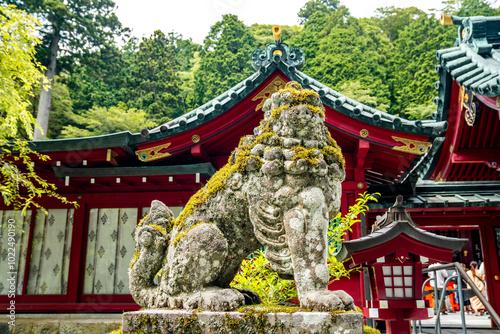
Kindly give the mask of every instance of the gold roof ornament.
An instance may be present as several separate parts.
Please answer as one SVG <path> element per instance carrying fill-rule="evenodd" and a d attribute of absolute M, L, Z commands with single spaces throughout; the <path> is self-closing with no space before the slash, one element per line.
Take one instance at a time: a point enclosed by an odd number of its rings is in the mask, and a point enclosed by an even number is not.
<path fill-rule="evenodd" d="M 280 42 L 281 40 L 281 26 L 279 25 L 274 25 L 272 29 L 273 35 L 276 42 Z"/>
<path fill-rule="evenodd" d="M 442 15 L 441 13 L 441 17 L 440 19 L 441 25 L 454 25 L 454 23 L 451 16 L 452 15 L 448 15 L 443 13 Z"/>

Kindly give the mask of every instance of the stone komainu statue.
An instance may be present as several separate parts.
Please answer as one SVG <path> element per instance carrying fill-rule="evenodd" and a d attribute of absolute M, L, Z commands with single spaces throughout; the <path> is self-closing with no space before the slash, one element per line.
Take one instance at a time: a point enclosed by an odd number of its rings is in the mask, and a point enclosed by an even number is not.
<path fill-rule="evenodd" d="M 271 265 L 282 277 L 295 280 L 301 307 L 319 310 L 354 309 L 353 300 L 345 291 L 328 291 L 329 272 L 327 266 L 327 234 L 329 219 L 337 214 L 340 206 L 341 184 L 345 176 L 344 161 L 339 148 L 324 124 L 324 109 L 317 92 L 303 89 L 298 83 L 289 83 L 286 88 L 275 93 L 264 103 L 265 118 L 254 131 L 254 135 L 243 137 L 227 163 L 191 198 L 178 218 L 174 219 L 170 210 L 161 201 L 153 201 L 150 213 L 138 226 L 135 233 L 136 251 L 130 268 L 130 290 L 135 301 L 143 307 L 199 308 L 217 311 L 233 310 L 240 306 L 254 302 L 258 297 L 252 292 L 233 289 L 229 286 L 244 259 L 258 248 L 266 247 L 265 254 Z M 161 281 L 155 285 L 154 278 L 161 269 Z"/>

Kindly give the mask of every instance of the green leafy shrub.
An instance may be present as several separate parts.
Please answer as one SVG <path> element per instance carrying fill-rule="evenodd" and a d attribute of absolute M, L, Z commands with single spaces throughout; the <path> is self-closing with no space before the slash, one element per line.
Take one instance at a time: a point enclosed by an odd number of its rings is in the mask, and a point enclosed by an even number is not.
<path fill-rule="evenodd" d="M 249 289 L 259 294 L 261 301 L 265 304 L 285 302 L 297 298 L 297 292 L 294 281 L 281 279 L 275 271 L 270 268 L 269 262 L 266 258 L 262 250 L 257 250 L 252 256 L 254 257 L 244 260 L 242 265 L 238 273 L 232 283 L 232 287 L 239 288 Z"/>
<path fill-rule="evenodd" d="M 330 275 L 330 283 L 343 277 L 349 277 L 351 272 L 354 270 L 358 270 L 357 268 L 351 269 L 345 269 L 343 262 L 338 262 L 334 255 L 340 250 L 341 244 L 348 231 L 352 233 L 352 226 L 361 221 L 359 216 L 369 210 L 367 203 L 370 201 L 377 201 L 378 193 L 372 194 L 365 193 L 360 194 L 354 205 L 350 206 L 348 212 L 342 217 L 340 211 L 335 218 L 330 222 L 328 234 L 329 251 L 328 258 L 328 267 Z"/>
<path fill-rule="evenodd" d="M 365 325 L 364 328 L 364 334 L 381 334 L 381 332 L 379 330 Z"/>

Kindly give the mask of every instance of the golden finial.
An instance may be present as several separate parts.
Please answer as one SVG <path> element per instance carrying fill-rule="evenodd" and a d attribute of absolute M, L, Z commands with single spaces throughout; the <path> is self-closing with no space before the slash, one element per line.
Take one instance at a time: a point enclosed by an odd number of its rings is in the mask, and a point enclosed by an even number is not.
<path fill-rule="evenodd" d="M 272 29 L 275 41 L 278 42 L 280 42 L 281 38 L 281 26 L 279 25 L 274 25 Z"/>
<path fill-rule="evenodd" d="M 448 15 L 443 13 L 441 16 L 440 21 L 442 25 L 454 25 L 451 15 Z"/>

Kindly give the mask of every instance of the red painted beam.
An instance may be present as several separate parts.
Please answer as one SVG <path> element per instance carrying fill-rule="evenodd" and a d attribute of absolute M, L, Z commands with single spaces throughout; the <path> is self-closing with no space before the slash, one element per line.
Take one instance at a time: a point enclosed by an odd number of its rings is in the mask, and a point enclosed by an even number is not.
<path fill-rule="evenodd" d="M 491 161 L 500 160 L 500 149 L 461 149 L 456 152 L 452 154 L 452 163 L 484 163 L 487 161 Z"/>
<path fill-rule="evenodd" d="M 209 156 L 200 143 L 199 145 L 198 145 L 191 147 L 191 152 L 192 156 L 200 160 L 205 162 L 210 161 L 210 157 Z"/>
<path fill-rule="evenodd" d="M 354 177 L 356 181 L 361 181 L 359 182 L 365 181 L 365 162 L 368 152 L 370 148 L 370 144 L 368 141 L 362 140 L 361 139 L 358 141 L 358 145 L 356 149 L 356 155 L 357 161 L 356 166 L 354 172 Z"/>
<path fill-rule="evenodd" d="M 439 161 L 437 165 L 434 169 L 430 178 L 439 181 L 448 179 L 452 163 L 451 162 L 451 156 L 457 148 L 457 143 L 459 143 L 459 132 L 463 125 L 464 120 L 463 113 L 461 106 L 461 101 L 459 101 L 460 89 L 456 82 L 453 82 L 450 100 L 449 117 L 448 116 L 449 127 L 446 133 L 445 141 L 442 146 L 442 152 L 439 158 Z"/>

